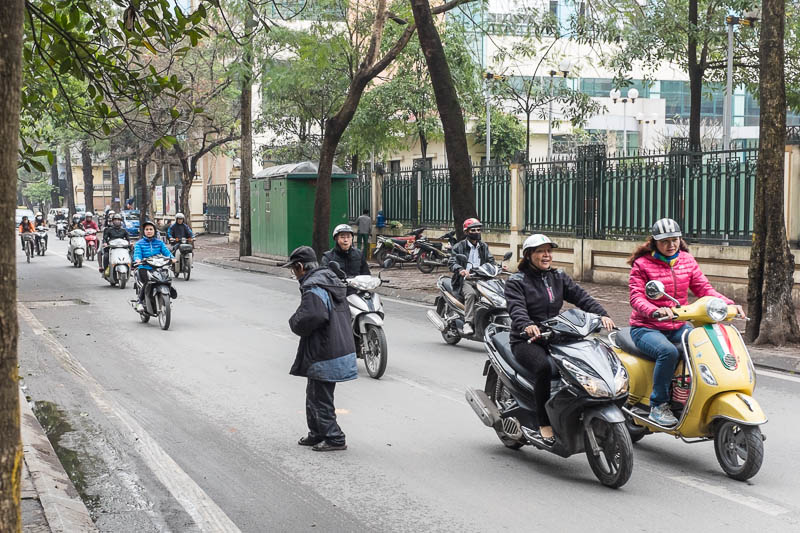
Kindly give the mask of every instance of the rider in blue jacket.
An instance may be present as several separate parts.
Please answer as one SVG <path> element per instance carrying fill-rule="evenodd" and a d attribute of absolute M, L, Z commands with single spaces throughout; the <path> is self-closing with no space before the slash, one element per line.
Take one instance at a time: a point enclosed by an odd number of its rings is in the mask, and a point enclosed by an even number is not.
<path fill-rule="evenodd" d="M 147 220 L 142 226 L 142 233 L 143 237 L 135 243 L 133 259 L 135 265 L 144 259 L 156 255 L 162 255 L 168 257 L 174 261 L 174 256 L 163 241 L 155 237 L 156 229 L 154 222 Z M 139 264 L 137 270 L 137 274 L 140 284 L 140 289 L 138 297 L 137 311 L 143 310 L 144 292 L 148 278 L 148 271 L 153 268 L 146 264 Z"/>

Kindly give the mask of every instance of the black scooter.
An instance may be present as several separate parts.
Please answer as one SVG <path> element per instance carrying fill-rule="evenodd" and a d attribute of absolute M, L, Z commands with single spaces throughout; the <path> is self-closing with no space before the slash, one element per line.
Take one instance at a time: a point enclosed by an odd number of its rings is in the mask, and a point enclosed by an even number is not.
<path fill-rule="evenodd" d="M 145 290 L 144 309 L 138 312 L 142 323 L 147 323 L 151 317 L 158 317 L 159 323 L 162 330 L 168 330 L 171 320 L 171 300 L 177 298 L 177 290 L 171 286 L 170 266 L 171 258 L 161 255 L 155 255 L 143 259 L 140 263 L 151 266 L 153 270 L 148 270 L 148 277 Z M 139 275 L 135 276 L 134 289 L 138 295 L 141 285 Z M 131 303 L 136 310 L 137 299 L 133 299 Z"/>
<path fill-rule="evenodd" d="M 533 377 L 514 355 L 510 345 L 510 331 L 491 324 L 487 329 L 484 343 L 489 357 L 483 370 L 487 380 L 484 390 L 466 389 L 466 400 L 485 425 L 493 428 L 506 448 L 518 449 L 527 444 L 563 457 L 585 451 L 590 467 L 602 484 L 616 489 L 628 482 L 633 466 L 632 444 L 621 408 L 628 396 L 628 376 L 624 367 L 611 349 L 601 339 L 589 337 L 601 327 L 600 316 L 572 309 L 540 324 L 543 339 L 536 342 L 548 342 L 552 373 L 551 395 L 545 406 L 554 431 L 555 443 L 549 444 L 539 435 L 535 406 Z"/>
<path fill-rule="evenodd" d="M 457 242 L 454 230 L 438 238 L 448 242 L 447 248 L 443 248 L 443 243 L 430 241 L 424 237 L 416 241 L 415 245 L 419 250 L 417 257 L 417 268 L 423 273 L 427 274 L 433 272 L 438 266 L 447 267 L 452 248 Z"/>

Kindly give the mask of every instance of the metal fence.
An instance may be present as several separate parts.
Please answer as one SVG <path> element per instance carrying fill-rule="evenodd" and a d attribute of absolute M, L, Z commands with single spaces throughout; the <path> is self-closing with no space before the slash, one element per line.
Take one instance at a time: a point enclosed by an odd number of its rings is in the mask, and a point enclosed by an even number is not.
<path fill-rule="evenodd" d="M 676 142 L 668 154 L 642 154 L 624 157 L 607 157 L 603 145 L 582 146 L 573 159 L 531 162 L 525 166 L 525 230 L 589 238 L 640 238 L 648 234 L 651 225 L 659 217 L 672 217 L 680 223 L 687 239 L 704 242 L 727 242 L 733 244 L 750 243 L 753 224 L 753 207 L 758 149 L 746 148 L 725 151 L 689 152 L 681 142 Z"/>
<path fill-rule="evenodd" d="M 447 166 L 434 166 L 430 168 L 406 168 L 383 177 L 382 191 L 383 209 L 386 219 L 413 225 L 444 226 L 452 225 L 450 171 Z M 510 194 L 510 170 L 507 164 L 484 166 L 474 166 L 472 175 L 477 211 L 486 228 L 503 229 L 509 228 Z"/>
<path fill-rule="evenodd" d="M 209 185 L 207 192 L 207 203 L 205 217 L 205 228 L 208 233 L 225 234 L 229 233 L 229 223 L 230 211 L 228 189 L 225 183 L 220 185 Z"/>
<path fill-rule="evenodd" d="M 361 173 L 354 179 L 348 180 L 348 187 L 349 191 L 348 198 L 348 219 L 352 224 L 362 214 L 364 209 L 369 209 L 371 201 L 371 179 L 369 174 Z"/>

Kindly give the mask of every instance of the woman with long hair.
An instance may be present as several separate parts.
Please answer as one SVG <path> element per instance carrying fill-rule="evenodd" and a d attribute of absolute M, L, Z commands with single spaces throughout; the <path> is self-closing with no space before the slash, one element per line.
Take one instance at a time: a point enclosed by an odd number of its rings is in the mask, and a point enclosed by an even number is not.
<path fill-rule="evenodd" d="M 698 297 L 711 296 L 720 298 L 730 305 L 735 305 L 733 301 L 714 290 L 710 283 L 689 251 L 677 221 L 663 217 L 653 225 L 647 241 L 636 249 L 627 261 L 631 266 L 629 281 L 630 303 L 633 311 L 630 318 L 631 336 L 637 347 L 647 358 L 655 361 L 649 419 L 661 426 L 674 426 L 678 421 L 671 411 L 669 401 L 669 387 L 680 355 L 676 344 L 680 343 L 684 333 L 693 327 L 688 323 L 675 320 L 672 309 L 676 304 L 665 296 L 657 300 L 649 300 L 644 292 L 647 281 L 657 280 L 664 284 L 665 292 L 683 305 L 688 304 L 688 290 Z M 744 317 L 743 307 L 736 305 L 738 313 Z"/>

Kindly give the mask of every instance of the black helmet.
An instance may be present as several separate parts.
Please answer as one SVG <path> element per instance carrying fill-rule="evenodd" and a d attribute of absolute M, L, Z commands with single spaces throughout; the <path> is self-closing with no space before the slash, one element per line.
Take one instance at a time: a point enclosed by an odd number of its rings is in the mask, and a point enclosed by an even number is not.
<path fill-rule="evenodd" d="M 157 229 L 157 228 L 154 222 L 148 219 L 149 220 L 145 220 L 141 225 L 141 229 L 142 231 L 144 230 L 146 226 L 152 226 L 154 230 Z"/>
<path fill-rule="evenodd" d="M 658 241 L 667 238 L 678 237 L 682 236 L 680 225 L 675 220 L 668 218 L 662 218 L 654 223 L 651 229 L 651 233 L 654 239 Z"/>

